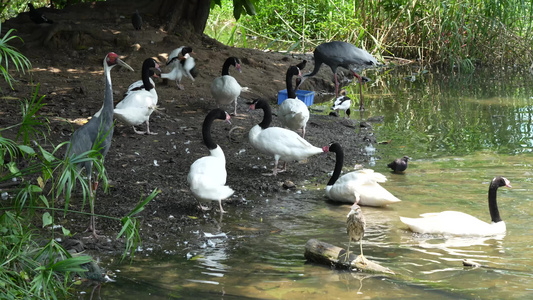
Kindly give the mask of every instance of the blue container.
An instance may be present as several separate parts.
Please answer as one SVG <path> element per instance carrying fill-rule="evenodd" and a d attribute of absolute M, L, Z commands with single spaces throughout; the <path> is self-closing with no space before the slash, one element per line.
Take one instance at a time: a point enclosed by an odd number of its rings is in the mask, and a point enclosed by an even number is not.
<path fill-rule="evenodd" d="M 302 101 L 307 105 L 305 106 L 309 106 L 313 104 L 313 100 L 315 93 L 314 91 L 301 90 L 297 90 L 296 93 L 297 98 Z M 278 105 L 280 105 L 284 100 L 288 98 L 287 90 L 285 89 L 278 92 Z"/>

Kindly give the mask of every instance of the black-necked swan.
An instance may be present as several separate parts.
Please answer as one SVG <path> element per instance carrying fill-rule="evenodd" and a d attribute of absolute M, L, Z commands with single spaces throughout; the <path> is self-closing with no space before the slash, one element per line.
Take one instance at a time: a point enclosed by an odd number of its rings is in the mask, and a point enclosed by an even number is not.
<path fill-rule="evenodd" d="M 212 95 L 216 102 L 218 106 L 230 104 L 231 102 L 235 102 L 234 111 L 234 115 L 237 115 L 237 99 L 241 92 L 249 89 L 245 87 L 241 87 L 235 78 L 229 75 L 229 68 L 232 64 L 240 73 L 241 71 L 240 60 L 235 57 L 230 57 L 225 60 L 222 69 L 222 75 L 214 79 L 211 85 L 210 90 Z"/>
<path fill-rule="evenodd" d="M 387 165 L 387 167 L 392 169 L 394 172 L 399 173 L 403 172 L 407 169 L 408 165 L 408 160 L 411 158 L 407 156 L 404 156 L 401 158 L 396 159 Z"/>
<path fill-rule="evenodd" d="M 336 71 L 338 67 L 342 67 L 352 72 L 354 76 L 358 79 L 360 88 L 360 110 L 364 110 L 362 90 L 363 77 L 356 73 L 378 65 L 377 59 L 366 51 L 355 46 L 349 43 L 338 41 L 333 41 L 331 42 L 324 43 L 315 48 L 314 55 L 315 64 L 314 69 L 311 73 L 304 75 L 304 79 L 316 75 L 323 63 L 329 66 L 334 74 L 335 82 L 335 96 L 338 97 L 338 92 L 339 84 L 337 78 Z"/>
<path fill-rule="evenodd" d="M 152 69 L 154 68 L 160 71 L 159 66 L 155 60 L 150 57 L 143 62 L 142 71 L 142 85 L 140 85 L 138 80 L 129 87 L 125 97 L 115 106 L 114 115 L 119 119 L 127 124 L 132 126 L 135 133 L 140 134 L 157 134 L 149 130 L 149 119 L 151 114 L 157 107 L 158 98 L 154 83 L 150 77 L 150 76 L 155 74 Z M 146 123 L 147 131 L 137 131 L 134 126 L 142 124 L 142 123 Z"/>
<path fill-rule="evenodd" d="M 346 257 L 345 262 L 349 259 L 350 254 L 349 250 L 351 241 L 355 242 L 359 241 L 360 249 L 360 257 L 363 264 L 366 264 L 366 259 L 363 254 L 362 244 L 362 240 L 365 232 L 366 221 L 361 209 L 357 204 L 352 204 L 350 211 L 347 216 L 346 224 L 346 228 L 349 239 L 348 245 L 346 253 Z"/>
<path fill-rule="evenodd" d="M 352 204 L 354 203 L 365 206 L 383 206 L 401 201 L 380 185 L 379 182 L 384 182 L 388 179 L 385 176 L 370 169 L 364 169 L 351 172 L 346 174 L 339 178 L 343 167 L 344 155 L 342 147 L 339 143 L 334 143 L 329 147 L 329 151 L 336 153 L 336 161 L 334 171 L 326 187 L 326 196 L 333 201 L 348 203 Z"/>
<path fill-rule="evenodd" d="M 278 116 L 282 124 L 292 130 L 295 131 L 302 129 L 302 137 L 305 138 L 305 131 L 306 125 L 309 119 L 309 110 L 306 104 L 302 101 L 297 98 L 294 90 L 292 86 L 292 77 L 297 76 L 301 77 L 301 73 L 298 67 L 294 66 L 290 66 L 286 73 L 286 86 L 287 90 L 288 98 L 283 101 L 278 110 Z"/>
<path fill-rule="evenodd" d="M 72 135 L 66 157 L 73 157 L 81 155 L 93 149 L 97 148 L 102 156 L 105 157 L 111 145 L 113 134 L 113 95 L 111 77 L 111 69 L 115 66 L 119 65 L 133 71 L 131 67 L 121 60 L 116 53 L 110 51 L 106 56 L 103 62 L 105 78 L 106 78 L 103 106 L 99 115 L 92 118 L 84 125 L 76 130 Z M 95 199 L 95 193 L 98 181 L 92 183 L 92 162 L 87 160 L 78 165 L 81 169 L 85 169 L 89 187 L 91 206 L 91 215 L 90 224 L 88 229 L 96 239 L 97 236 L 95 221 L 94 209 Z"/>
<path fill-rule="evenodd" d="M 319 148 L 312 145 L 293 131 L 284 128 L 276 127 L 269 127 L 272 120 L 271 108 L 267 102 L 263 100 L 258 100 L 249 107 L 252 109 L 263 109 L 264 113 L 263 121 L 250 129 L 249 134 L 249 140 L 253 147 L 259 151 L 274 156 L 275 163 L 272 175 L 276 176 L 278 172 L 285 171 L 287 161 L 303 160 L 313 155 L 319 154 L 324 152 L 328 152 L 328 147 Z M 286 163 L 284 169 L 280 170 L 277 168 L 279 160 L 282 160 Z"/>
<path fill-rule="evenodd" d="M 210 111 L 205 118 L 202 127 L 203 140 L 211 155 L 200 158 L 193 163 L 190 168 L 187 179 L 192 193 L 198 201 L 201 209 L 204 210 L 209 209 L 201 205 L 200 201 L 218 201 L 221 213 L 225 212 L 222 207 L 221 201 L 231 196 L 234 192 L 231 188 L 225 185 L 227 176 L 225 155 L 222 149 L 212 139 L 210 131 L 212 123 L 216 119 L 226 120 L 228 123 L 231 117 L 223 110 L 217 108 Z"/>
<path fill-rule="evenodd" d="M 408 226 L 410 230 L 420 233 L 449 235 L 458 236 L 489 236 L 502 234 L 506 232 L 506 227 L 505 223 L 500 217 L 497 202 L 497 189 L 504 186 L 511 188 L 510 181 L 503 177 L 495 177 L 491 182 L 489 187 L 488 196 L 489 211 L 491 218 L 491 223 L 487 223 L 477 218 L 465 213 L 456 211 L 445 211 L 437 213 L 427 213 L 420 215 L 423 218 L 412 218 L 400 217 L 401 221 Z"/>

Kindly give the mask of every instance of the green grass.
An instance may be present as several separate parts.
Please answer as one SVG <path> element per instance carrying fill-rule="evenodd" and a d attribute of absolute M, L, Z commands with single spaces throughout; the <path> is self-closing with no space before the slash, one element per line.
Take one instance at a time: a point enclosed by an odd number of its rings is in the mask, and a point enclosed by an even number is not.
<path fill-rule="evenodd" d="M 333 40 L 347 41 L 367 50 L 378 57 L 389 58 L 402 58 L 426 64 L 437 64 L 464 71 L 473 71 L 477 65 L 530 65 L 533 60 L 531 49 L 533 42 L 532 32 L 533 10 L 533 1 L 514 0 L 508 1 L 488 0 L 441 1 L 395 0 L 361 1 L 324 0 L 310 1 L 263 1 L 256 3 L 257 16 L 242 16 L 237 23 L 232 16 L 232 4 L 228 1 L 223 2 L 221 7 L 216 6 L 212 10 L 205 33 L 222 42 L 242 47 L 247 43 L 249 47 L 300 52 L 311 51 L 319 44 Z"/>

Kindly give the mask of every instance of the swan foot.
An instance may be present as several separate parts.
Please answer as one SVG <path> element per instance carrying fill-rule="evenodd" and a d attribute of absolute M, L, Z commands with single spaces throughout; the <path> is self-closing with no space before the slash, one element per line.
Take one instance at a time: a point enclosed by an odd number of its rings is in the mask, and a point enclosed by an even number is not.
<path fill-rule="evenodd" d="M 184 90 L 184 85 L 180 84 L 177 84 L 178 89 L 180 90 Z"/>

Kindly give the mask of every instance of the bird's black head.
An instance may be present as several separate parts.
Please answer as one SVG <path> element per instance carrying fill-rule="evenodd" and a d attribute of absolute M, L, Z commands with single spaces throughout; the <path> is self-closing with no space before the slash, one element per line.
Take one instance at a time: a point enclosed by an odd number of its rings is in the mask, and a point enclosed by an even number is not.
<path fill-rule="evenodd" d="M 505 186 L 511 188 L 511 185 L 509 180 L 504 177 L 498 176 L 493 179 L 491 185 L 497 185 L 499 187 Z"/>
<path fill-rule="evenodd" d="M 303 60 L 302 62 L 296 65 L 300 71 L 304 69 L 306 65 L 307 61 L 308 60 Z"/>
<path fill-rule="evenodd" d="M 407 156 L 404 156 L 403 158 L 402 156 L 402 160 L 406 162 L 409 162 L 407 161 L 411 158 Z"/>
<path fill-rule="evenodd" d="M 193 50 L 192 47 L 186 46 L 182 48 L 181 54 L 184 56 L 189 53 L 192 53 Z"/>
<path fill-rule="evenodd" d="M 341 152 L 342 152 L 342 148 L 340 144 L 336 142 L 332 143 L 329 147 L 329 152 L 333 152 L 336 153 L 340 151 Z"/>
<path fill-rule="evenodd" d="M 32 3 L 28 3 L 28 6 L 30 10 L 34 10 L 35 9 Z"/>
<path fill-rule="evenodd" d="M 294 66 L 290 66 L 287 71 L 287 76 L 299 76 L 300 78 L 301 74 L 300 69 L 298 67 Z"/>
<path fill-rule="evenodd" d="M 153 58 L 146 58 L 143 63 L 142 70 L 149 73 L 150 75 L 151 76 L 155 74 L 153 69 L 155 69 L 161 72 L 159 65 Z"/>
<path fill-rule="evenodd" d="M 250 109 L 253 110 L 258 109 L 262 109 L 268 106 L 269 106 L 267 102 L 265 100 L 261 99 L 254 99 L 250 106 Z"/>

